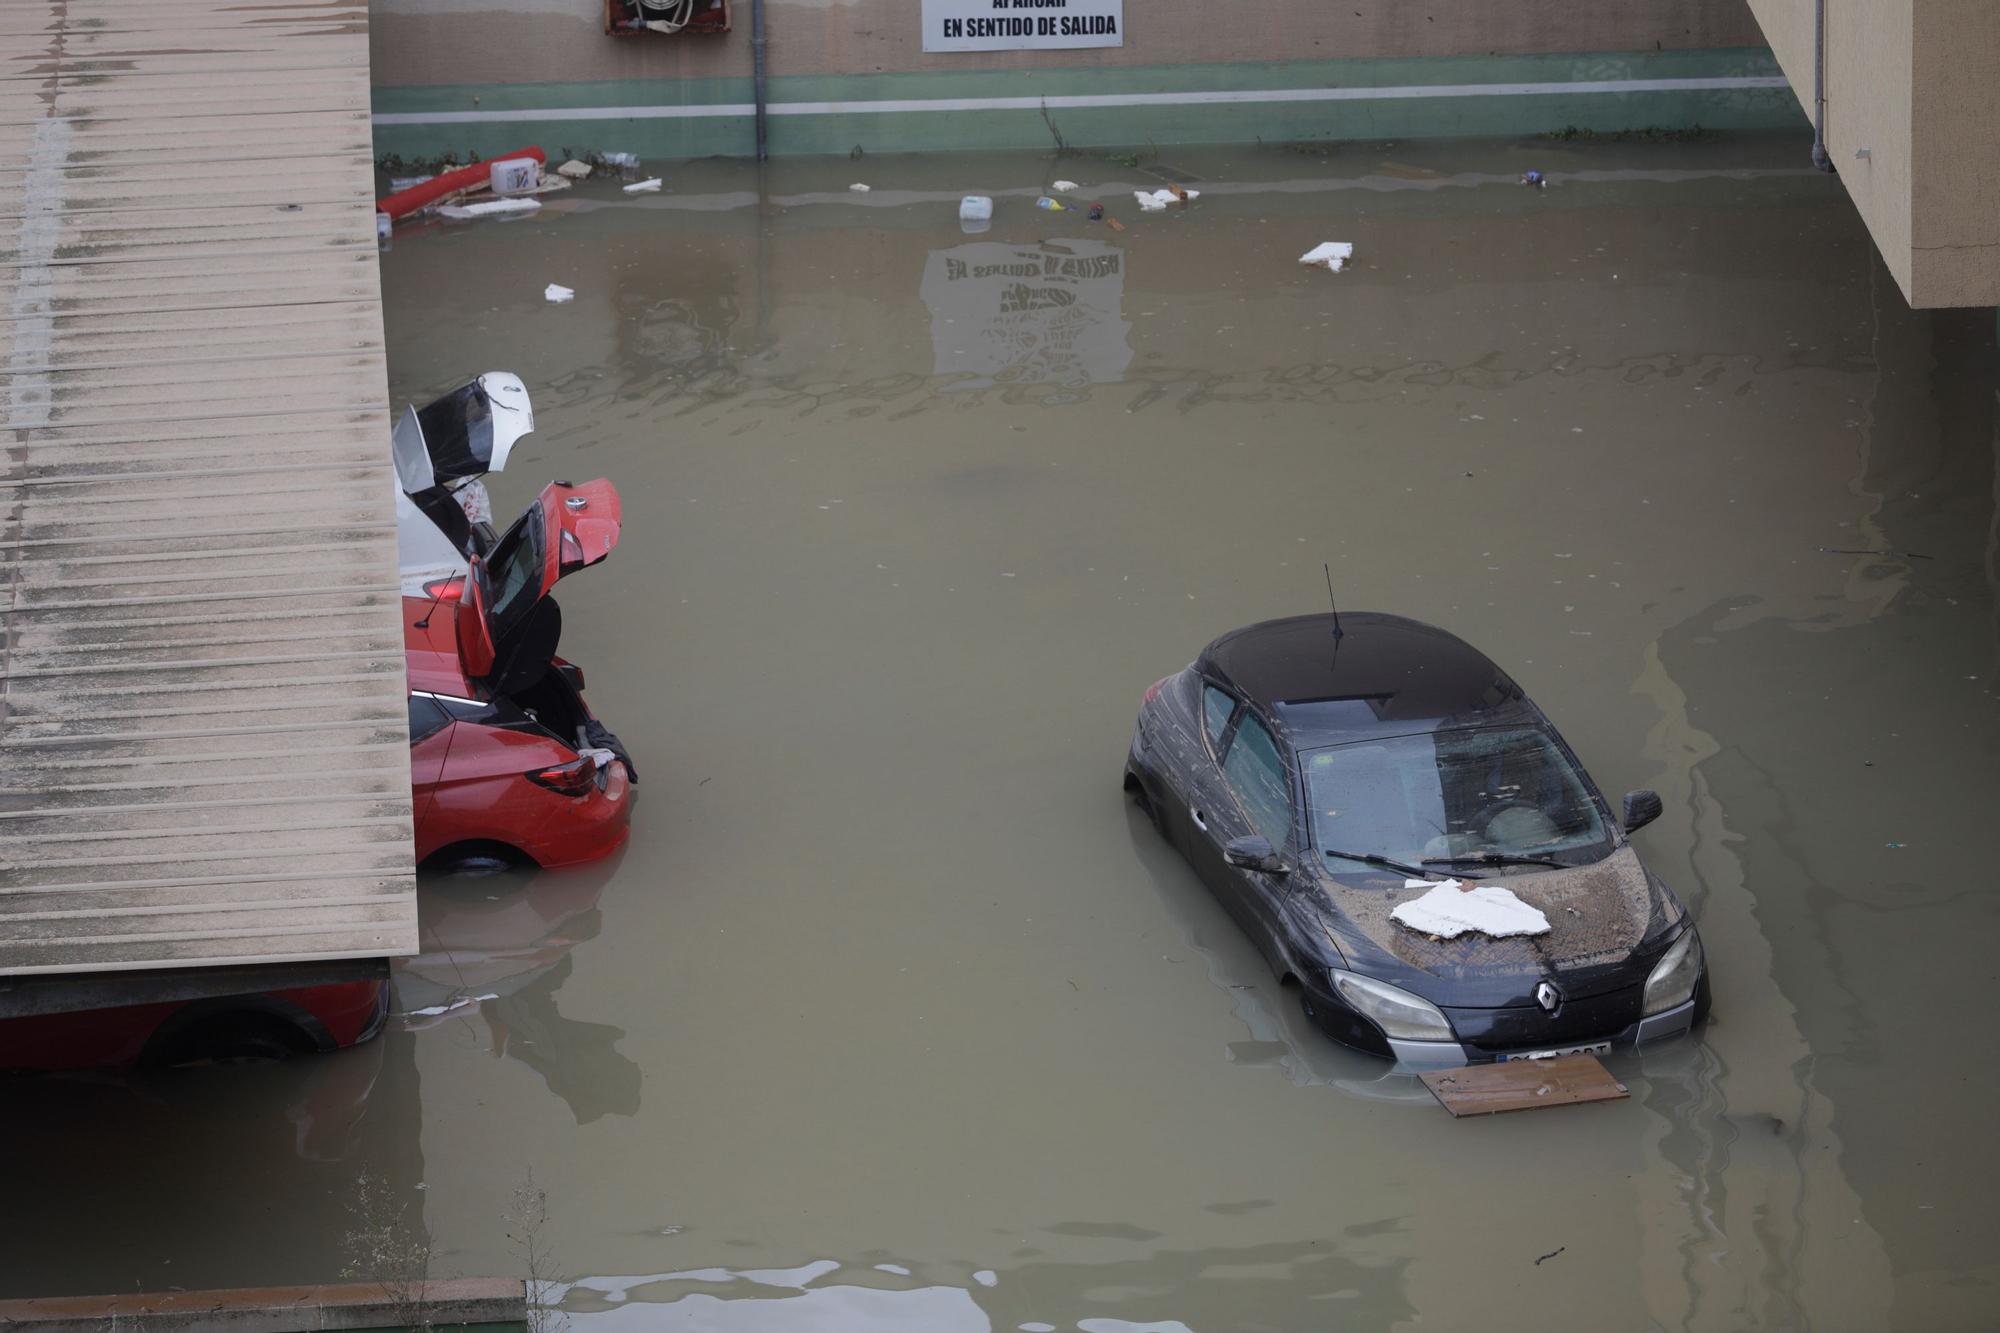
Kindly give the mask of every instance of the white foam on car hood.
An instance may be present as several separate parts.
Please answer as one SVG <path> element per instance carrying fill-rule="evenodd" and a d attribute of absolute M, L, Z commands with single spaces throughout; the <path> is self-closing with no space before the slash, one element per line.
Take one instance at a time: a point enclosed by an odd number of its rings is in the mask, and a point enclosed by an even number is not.
<path fill-rule="evenodd" d="M 1546 915 L 1501 886 L 1481 885 L 1466 889 L 1457 878 L 1431 885 L 1427 880 L 1406 880 L 1405 888 L 1430 887 L 1422 897 L 1398 905 L 1391 913 L 1392 919 L 1410 929 L 1449 940 L 1472 930 L 1496 938 L 1545 934 L 1552 929 Z"/>

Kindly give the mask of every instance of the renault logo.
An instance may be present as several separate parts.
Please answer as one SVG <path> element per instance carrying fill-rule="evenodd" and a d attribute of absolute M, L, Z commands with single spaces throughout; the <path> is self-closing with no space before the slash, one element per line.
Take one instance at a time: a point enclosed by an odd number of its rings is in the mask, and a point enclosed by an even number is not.
<path fill-rule="evenodd" d="M 1562 1001 L 1561 993 L 1551 984 L 1545 981 L 1538 985 L 1535 995 L 1537 1001 L 1545 1011 L 1554 1012 Z"/>

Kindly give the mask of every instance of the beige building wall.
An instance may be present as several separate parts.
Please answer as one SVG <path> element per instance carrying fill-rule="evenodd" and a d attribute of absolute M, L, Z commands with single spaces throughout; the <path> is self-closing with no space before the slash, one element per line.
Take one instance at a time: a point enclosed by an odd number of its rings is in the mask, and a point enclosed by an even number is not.
<path fill-rule="evenodd" d="M 1122 47 L 1090 50 L 931 54 L 921 51 L 920 0 L 770 0 L 766 7 L 769 72 L 773 77 L 1109 67 L 1203 63 L 1678 50 L 1762 46 L 1762 36 L 1744 0 L 1328 0 L 1126 0 L 1127 36 Z M 750 72 L 749 0 L 732 0 L 735 30 L 725 35 L 616 40 L 602 34 L 603 0 L 371 0 L 371 45 L 374 82 L 390 87 L 745 76 Z"/>
<path fill-rule="evenodd" d="M 1913 305 L 2000 305 L 2000 4 L 1993 0 L 1918 0 L 1915 16 L 1912 113 L 1914 130 L 1910 233 L 1912 279 L 1906 290 L 1919 294 Z"/>
<path fill-rule="evenodd" d="M 1824 117 L 1827 152 L 1905 297 L 1913 307 L 2000 305 L 2000 4 L 1992 0 L 1825 0 Z M 1748 0 L 1774 53 L 1809 117 L 1815 112 L 1815 0 Z"/>

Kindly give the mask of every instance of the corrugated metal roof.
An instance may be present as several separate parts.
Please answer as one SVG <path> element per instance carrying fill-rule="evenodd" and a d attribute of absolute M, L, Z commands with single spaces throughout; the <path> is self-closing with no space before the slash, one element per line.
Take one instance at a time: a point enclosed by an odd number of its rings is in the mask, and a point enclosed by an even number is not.
<path fill-rule="evenodd" d="M 0 1 L 0 609 L 0 975 L 400 954 L 416 947 L 404 675 L 372 191 L 366 0 Z"/>

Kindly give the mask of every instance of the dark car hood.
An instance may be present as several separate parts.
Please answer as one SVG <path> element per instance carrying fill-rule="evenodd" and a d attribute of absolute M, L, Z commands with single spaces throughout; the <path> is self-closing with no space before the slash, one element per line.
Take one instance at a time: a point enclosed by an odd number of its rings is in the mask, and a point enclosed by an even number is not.
<path fill-rule="evenodd" d="M 1425 888 L 1405 888 L 1401 877 L 1363 882 L 1320 874 L 1320 908 L 1327 930 L 1353 970 L 1387 981 L 1447 1007 L 1493 1008 L 1532 1004 L 1536 983 L 1552 976 L 1573 999 L 1642 984 L 1655 956 L 1685 916 L 1679 903 L 1627 845 L 1594 865 L 1503 875 L 1483 875 L 1480 882 L 1505 887 L 1547 916 L 1552 929 L 1543 936 L 1497 939 L 1473 932 L 1448 941 L 1422 934 L 1390 919 L 1394 907 L 1427 893 Z"/>

